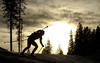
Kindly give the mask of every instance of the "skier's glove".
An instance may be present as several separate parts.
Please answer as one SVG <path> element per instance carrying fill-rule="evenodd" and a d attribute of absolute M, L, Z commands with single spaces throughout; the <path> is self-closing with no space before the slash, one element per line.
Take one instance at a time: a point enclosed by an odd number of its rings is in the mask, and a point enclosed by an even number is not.
<path fill-rule="evenodd" d="M 44 45 L 41 46 L 44 47 Z"/>

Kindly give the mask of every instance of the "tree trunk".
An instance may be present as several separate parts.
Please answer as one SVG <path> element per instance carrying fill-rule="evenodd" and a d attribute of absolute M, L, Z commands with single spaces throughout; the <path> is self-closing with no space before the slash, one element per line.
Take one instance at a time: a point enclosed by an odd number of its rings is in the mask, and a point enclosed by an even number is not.
<path fill-rule="evenodd" d="M 19 54 L 20 52 L 20 25 L 21 13 L 21 0 L 19 0 L 19 33 L 18 31 L 19 35 L 19 41 L 18 45 L 19 49 Z"/>
<path fill-rule="evenodd" d="M 12 53 L 12 13 L 10 16 L 10 50 Z"/>

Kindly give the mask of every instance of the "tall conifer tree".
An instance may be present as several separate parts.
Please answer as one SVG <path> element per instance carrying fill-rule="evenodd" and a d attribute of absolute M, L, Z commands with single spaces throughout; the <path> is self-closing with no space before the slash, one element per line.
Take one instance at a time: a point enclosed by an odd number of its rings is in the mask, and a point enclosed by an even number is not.
<path fill-rule="evenodd" d="M 8 24 L 7 23 L 8 27 L 9 29 L 10 27 L 10 50 L 12 53 L 12 28 L 13 30 L 15 25 L 16 26 L 17 25 L 18 17 L 18 9 L 16 8 L 18 8 L 17 4 L 17 0 L 2 0 L 4 5 L 2 8 L 3 8 L 3 12 L 4 16 L 3 16 L 6 20 L 6 21 Z"/>
<path fill-rule="evenodd" d="M 75 46 L 74 53 L 78 55 L 81 55 L 82 51 L 82 47 L 83 37 L 83 27 L 81 23 L 79 21 L 78 27 L 76 32 L 75 41 Z"/>
<path fill-rule="evenodd" d="M 72 29 L 70 33 L 70 38 L 68 48 L 68 53 L 66 54 L 71 55 L 72 55 L 74 50 L 74 45 L 73 38 Z"/>

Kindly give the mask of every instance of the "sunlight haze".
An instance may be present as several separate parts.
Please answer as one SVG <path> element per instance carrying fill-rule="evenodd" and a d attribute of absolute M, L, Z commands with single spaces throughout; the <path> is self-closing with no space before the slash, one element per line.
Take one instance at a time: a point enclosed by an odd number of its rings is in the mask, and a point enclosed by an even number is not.
<path fill-rule="evenodd" d="M 49 27 L 46 29 L 45 30 L 45 35 L 43 37 L 44 39 L 48 39 L 45 41 L 44 41 L 46 44 L 47 40 L 49 39 L 53 48 L 55 54 L 55 52 L 57 49 L 60 42 L 61 46 L 61 47 L 65 55 L 67 53 L 67 49 L 70 37 L 69 34 L 70 36 L 70 31 L 72 30 L 74 34 L 76 29 L 73 27 L 73 26 L 66 23 L 58 22 L 54 22 L 56 23 L 52 23 L 55 25 Z"/>

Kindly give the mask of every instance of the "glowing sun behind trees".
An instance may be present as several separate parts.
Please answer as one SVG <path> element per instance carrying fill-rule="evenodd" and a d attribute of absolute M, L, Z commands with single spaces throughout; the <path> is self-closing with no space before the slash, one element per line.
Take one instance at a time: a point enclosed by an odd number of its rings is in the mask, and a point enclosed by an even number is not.
<path fill-rule="evenodd" d="M 61 49 L 62 49 L 64 54 L 68 53 L 67 52 L 67 49 L 70 38 L 69 34 L 70 36 L 69 32 L 70 34 L 71 29 L 74 33 L 76 29 L 75 28 L 75 27 L 66 23 L 59 22 L 55 22 L 53 26 L 49 26 L 46 30 L 45 28 L 45 35 L 43 37 L 44 41 L 42 42 L 46 43 L 48 39 L 49 39 L 52 45 L 53 49 L 54 52 L 52 53 L 55 53 L 58 47 L 59 43 L 61 44 Z"/>

